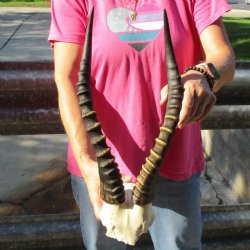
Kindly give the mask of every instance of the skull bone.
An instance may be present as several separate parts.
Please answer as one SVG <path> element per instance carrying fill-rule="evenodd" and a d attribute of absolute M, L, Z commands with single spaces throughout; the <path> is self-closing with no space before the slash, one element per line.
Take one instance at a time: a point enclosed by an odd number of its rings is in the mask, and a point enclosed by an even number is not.
<path fill-rule="evenodd" d="M 127 244 L 131 245 L 135 245 L 140 235 L 146 233 L 150 225 L 152 224 L 155 217 L 153 209 L 151 203 L 141 206 L 134 204 L 132 200 L 132 195 L 134 184 L 132 183 L 124 183 L 125 193 L 125 201 L 120 205 L 113 205 L 104 203 L 99 215 L 100 220 L 107 230 L 106 235 L 109 237 L 114 238 Z"/>

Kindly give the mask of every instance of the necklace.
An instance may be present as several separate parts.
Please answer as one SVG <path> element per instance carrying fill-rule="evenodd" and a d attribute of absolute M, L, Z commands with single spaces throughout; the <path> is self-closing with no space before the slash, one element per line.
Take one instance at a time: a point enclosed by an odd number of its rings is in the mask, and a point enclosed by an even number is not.
<path fill-rule="evenodd" d="M 133 20 L 131 21 L 135 21 L 137 17 L 137 13 L 136 11 L 137 5 L 139 0 L 123 0 L 124 2 L 124 3 L 130 11 L 130 18 Z"/>

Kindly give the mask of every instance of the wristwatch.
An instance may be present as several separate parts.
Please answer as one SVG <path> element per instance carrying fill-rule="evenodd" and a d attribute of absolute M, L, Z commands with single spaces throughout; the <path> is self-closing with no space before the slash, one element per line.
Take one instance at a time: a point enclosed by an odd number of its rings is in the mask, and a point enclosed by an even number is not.
<path fill-rule="evenodd" d="M 199 66 L 203 66 L 203 67 L 213 80 L 218 80 L 220 79 L 220 75 L 216 68 L 215 67 L 212 63 L 202 63 L 197 65 L 199 68 Z"/>

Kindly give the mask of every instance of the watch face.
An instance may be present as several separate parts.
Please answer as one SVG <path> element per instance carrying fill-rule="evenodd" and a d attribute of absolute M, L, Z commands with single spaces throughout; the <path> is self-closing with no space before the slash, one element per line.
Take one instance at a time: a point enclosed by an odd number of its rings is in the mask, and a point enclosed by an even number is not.
<path fill-rule="evenodd" d="M 220 76 L 218 72 L 212 63 L 207 63 L 207 65 L 209 69 L 213 75 L 215 80 L 217 80 L 221 77 Z"/>

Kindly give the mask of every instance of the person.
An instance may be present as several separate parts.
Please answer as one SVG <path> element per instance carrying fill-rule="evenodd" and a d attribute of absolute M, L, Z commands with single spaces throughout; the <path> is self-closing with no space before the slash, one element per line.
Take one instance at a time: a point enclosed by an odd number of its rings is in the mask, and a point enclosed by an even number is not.
<path fill-rule="evenodd" d="M 231 8 L 225 0 L 184 0 L 180 1 L 158 0 L 107 0 L 103 1 L 89 0 L 51 0 L 51 14 L 52 18 L 49 39 L 54 49 L 55 81 L 58 90 L 59 106 L 62 121 L 69 139 L 67 169 L 71 173 L 73 192 L 80 209 L 80 217 L 83 240 L 87 249 L 133 249 L 125 244 L 105 236 L 105 229 L 97 218 L 103 203 L 99 195 L 99 179 L 95 154 L 84 125 L 76 93 L 76 86 L 90 9 L 94 6 L 94 16 L 92 42 L 91 90 L 93 98 L 94 107 L 111 151 L 115 158 L 124 181 L 134 182 L 157 136 L 165 113 L 167 96 L 167 81 L 163 23 L 163 10 L 166 9 L 170 25 L 170 29 L 174 50 L 183 87 L 183 99 L 177 128 L 160 169 L 160 176 L 157 183 L 153 205 L 156 216 L 155 220 L 149 230 L 155 250 L 201 249 L 201 235 L 202 227 L 200 205 L 200 193 L 199 178 L 204 165 L 200 126 L 200 122 L 210 111 L 216 100 L 214 93 L 233 79 L 235 64 L 234 54 L 227 36 L 221 16 Z M 134 249 L 140 249 L 140 241 Z"/>

